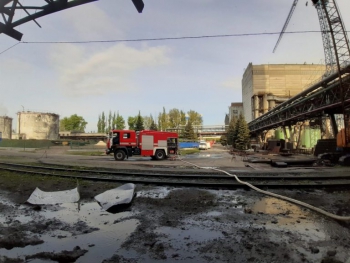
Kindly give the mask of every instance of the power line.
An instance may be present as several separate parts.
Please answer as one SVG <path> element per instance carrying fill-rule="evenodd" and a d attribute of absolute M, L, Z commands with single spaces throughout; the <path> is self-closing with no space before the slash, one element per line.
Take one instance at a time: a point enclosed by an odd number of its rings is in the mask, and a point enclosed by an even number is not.
<path fill-rule="evenodd" d="M 102 40 L 98 40 L 76 41 L 25 41 L 19 42 L 8 48 L 0 52 L 0 55 L 13 48 L 19 44 L 83 44 L 106 43 L 130 42 L 156 41 L 178 40 L 195 39 L 215 38 L 236 37 L 262 36 L 267 35 L 276 35 L 281 33 L 279 32 L 264 32 L 262 33 L 252 33 L 230 34 L 211 35 L 193 36 L 171 37 L 147 38 L 132 39 Z M 320 33 L 323 31 L 291 31 L 289 32 L 284 32 L 284 34 L 303 34 L 316 33 Z M 350 31 L 345 31 L 349 33 Z"/>
<path fill-rule="evenodd" d="M 132 39 L 102 40 L 98 40 L 76 41 L 26 41 L 20 42 L 26 44 L 79 44 L 100 43 L 106 43 L 127 42 L 131 42 L 154 41 L 158 41 L 175 40 L 198 39 L 209 38 L 213 38 L 236 37 L 256 36 L 269 35 L 273 35 L 280 34 L 280 32 L 265 32 L 263 33 L 253 33 L 231 34 L 211 35 L 193 36 L 171 37 L 149 38 Z M 321 31 L 295 31 L 293 32 L 285 32 L 285 34 L 295 34 L 316 33 L 321 33 Z"/>
<path fill-rule="evenodd" d="M 17 42 L 17 43 L 6 49 L 1 52 L 0 51 L 0 55 L 13 48 L 22 42 Z"/>

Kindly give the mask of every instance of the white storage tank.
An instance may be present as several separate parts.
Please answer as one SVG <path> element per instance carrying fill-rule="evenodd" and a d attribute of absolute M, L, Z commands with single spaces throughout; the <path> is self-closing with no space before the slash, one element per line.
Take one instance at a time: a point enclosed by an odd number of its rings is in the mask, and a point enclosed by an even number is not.
<path fill-rule="evenodd" d="M 11 139 L 12 135 L 12 121 L 13 119 L 9 117 L 5 116 L 0 116 L 0 131 L 2 134 L 2 138 L 5 139 Z"/>
<path fill-rule="evenodd" d="M 18 135 L 20 139 L 32 139 L 45 140 L 43 139 L 51 140 L 55 140 L 59 138 L 59 115 L 52 113 L 46 113 L 27 111 L 26 112 L 22 111 L 17 113 L 18 117 L 17 129 Z"/>

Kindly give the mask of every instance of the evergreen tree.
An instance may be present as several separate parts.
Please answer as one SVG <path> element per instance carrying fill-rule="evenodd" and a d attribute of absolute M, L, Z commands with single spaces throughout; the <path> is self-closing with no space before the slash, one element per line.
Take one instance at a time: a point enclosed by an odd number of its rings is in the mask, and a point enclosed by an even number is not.
<path fill-rule="evenodd" d="M 244 118 L 242 114 L 241 113 L 236 123 L 236 125 L 234 137 L 234 147 L 240 150 L 246 150 L 249 145 L 250 137 L 248 125 Z"/>
<path fill-rule="evenodd" d="M 233 142 L 232 144 L 233 148 L 236 148 L 236 141 L 238 137 L 239 129 L 239 123 L 241 120 L 240 115 L 239 117 L 236 121 L 235 127 L 233 133 Z"/>
<path fill-rule="evenodd" d="M 135 124 L 135 131 L 139 131 L 144 130 L 144 123 L 143 118 L 140 114 L 140 110 L 138 116 L 134 119 L 136 119 Z"/>
<path fill-rule="evenodd" d="M 220 137 L 220 141 L 221 145 L 226 146 L 228 144 L 227 141 L 227 136 L 223 135 Z"/>
<path fill-rule="evenodd" d="M 229 124 L 229 126 L 227 130 L 227 135 L 226 139 L 227 145 L 233 146 L 234 135 L 235 133 L 235 129 L 237 121 L 236 117 L 234 116 L 233 116 Z"/>
<path fill-rule="evenodd" d="M 195 141 L 197 139 L 197 135 L 195 134 L 194 129 L 191 122 L 189 120 L 185 127 L 183 133 L 183 138 L 191 141 Z"/>
<path fill-rule="evenodd" d="M 158 128 L 154 120 L 152 118 L 152 122 L 149 129 L 152 130 L 157 131 L 158 129 Z"/>
<path fill-rule="evenodd" d="M 116 129 L 120 130 L 124 130 L 125 128 L 125 122 L 124 118 L 120 115 L 119 114 L 119 110 L 117 113 L 115 126 L 116 128 Z"/>

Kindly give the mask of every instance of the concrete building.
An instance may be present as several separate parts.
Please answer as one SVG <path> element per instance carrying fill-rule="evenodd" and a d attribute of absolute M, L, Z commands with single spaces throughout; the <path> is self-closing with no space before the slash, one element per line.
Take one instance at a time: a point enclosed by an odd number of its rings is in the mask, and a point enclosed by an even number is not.
<path fill-rule="evenodd" d="M 244 113 L 243 108 L 243 103 L 241 102 L 233 102 L 229 107 L 229 123 L 233 117 L 236 117 L 236 120 L 239 116 L 239 115 Z"/>
<path fill-rule="evenodd" d="M 2 134 L 2 138 L 5 139 L 11 139 L 12 137 L 12 121 L 13 119 L 9 117 L 5 116 L 0 116 L 0 131 Z"/>
<path fill-rule="evenodd" d="M 245 119 L 248 123 L 253 120 L 266 113 L 278 105 L 301 92 L 309 87 L 311 83 L 321 78 L 325 71 L 325 65 L 315 64 L 274 64 L 254 65 L 250 62 L 244 73 L 242 81 L 242 95 L 244 114 Z"/>
<path fill-rule="evenodd" d="M 45 139 L 50 140 L 55 140 L 59 138 L 59 115 L 52 113 L 48 113 L 32 112 L 30 111 L 24 112 L 25 111 L 16 113 L 18 114 L 17 132 L 20 139 L 36 139 L 41 140 Z"/>

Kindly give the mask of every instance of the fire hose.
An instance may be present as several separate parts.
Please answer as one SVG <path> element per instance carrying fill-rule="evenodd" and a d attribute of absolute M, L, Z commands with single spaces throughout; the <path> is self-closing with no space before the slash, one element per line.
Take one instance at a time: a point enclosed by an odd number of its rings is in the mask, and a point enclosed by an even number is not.
<path fill-rule="evenodd" d="M 192 163 L 184 160 L 178 156 L 178 159 L 186 163 L 196 167 L 200 169 L 212 170 L 216 171 L 221 172 L 235 178 L 237 182 L 238 182 L 245 185 L 254 190 L 263 194 L 277 198 L 283 200 L 302 206 L 331 218 L 336 220 L 343 221 L 350 221 L 350 216 L 341 216 L 330 213 L 324 210 L 311 205 L 301 201 L 281 195 L 277 194 L 267 191 L 261 189 L 247 182 L 242 181 L 235 175 L 220 169 L 215 168 L 211 167 L 202 167 Z"/>

